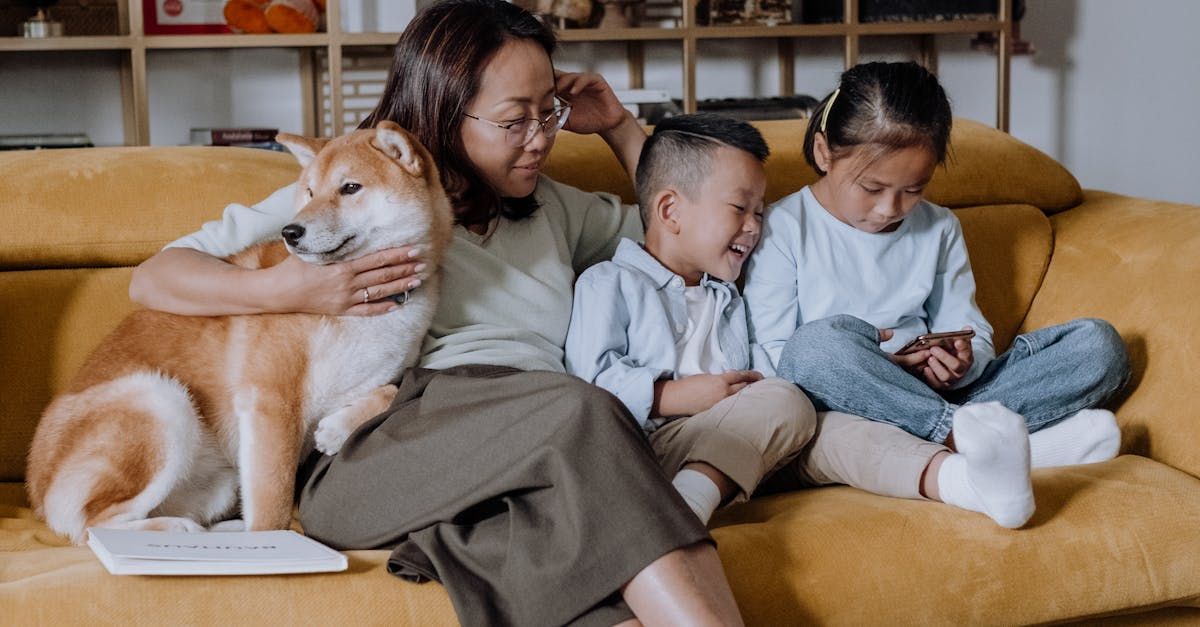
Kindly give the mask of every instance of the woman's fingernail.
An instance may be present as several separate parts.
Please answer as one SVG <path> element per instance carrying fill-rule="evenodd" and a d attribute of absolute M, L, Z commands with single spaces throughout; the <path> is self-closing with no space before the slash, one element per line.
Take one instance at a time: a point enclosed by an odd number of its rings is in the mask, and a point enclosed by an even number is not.
<path fill-rule="evenodd" d="M 397 310 L 398 308 L 399 310 L 399 305 L 392 305 L 385 311 L 390 312 Z"/>
<path fill-rule="evenodd" d="M 416 248 L 411 249 L 408 255 L 411 259 L 419 256 L 422 252 L 419 247 L 414 247 Z"/>
<path fill-rule="evenodd" d="M 420 263 L 414 267 L 414 272 L 418 273 L 421 272 L 426 269 L 427 265 L 428 264 L 422 263 Z"/>
<path fill-rule="evenodd" d="M 407 289 L 411 290 L 416 288 L 420 286 L 423 282 L 419 279 L 417 279 L 410 282 Z"/>

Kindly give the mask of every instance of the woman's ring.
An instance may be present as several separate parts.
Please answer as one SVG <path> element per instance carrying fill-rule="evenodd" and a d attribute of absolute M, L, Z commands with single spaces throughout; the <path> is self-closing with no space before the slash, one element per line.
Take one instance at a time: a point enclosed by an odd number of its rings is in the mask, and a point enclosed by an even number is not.
<path fill-rule="evenodd" d="M 363 290 L 363 301 L 362 301 L 364 304 L 369 303 L 370 299 L 370 295 L 369 288 L 364 287 Z"/>

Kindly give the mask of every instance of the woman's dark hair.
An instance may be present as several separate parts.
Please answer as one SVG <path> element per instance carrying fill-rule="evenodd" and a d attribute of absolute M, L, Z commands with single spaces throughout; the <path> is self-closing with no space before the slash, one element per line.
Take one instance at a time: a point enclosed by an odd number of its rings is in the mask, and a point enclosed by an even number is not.
<path fill-rule="evenodd" d="M 873 62 L 855 66 L 842 74 L 837 90 L 825 98 L 815 111 L 807 127 L 803 148 L 806 161 L 822 176 L 827 173 L 815 163 L 814 142 L 817 133 L 822 131 L 835 158 L 839 158 L 856 146 L 869 145 L 878 150 L 876 157 L 894 150 L 918 146 L 927 146 L 934 152 L 938 165 L 946 160 L 952 120 L 951 108 L 945 92 L 935 76 L 923 67 L 913 62 Z"/>
<path fill-rule="evenodd" d="M 359 128 L 372 128 L 381 120 L 391 120 L 410 131 L 432 154 L 459 224 L 482 224 L 499 215 L 512 219 L 528 218 L 537 207 L 532 197 L 517 199 L 502 198 L 486 181 L 467 157 L 460 133 L 466 106 L 478 93 L 483 69 L 496 52 L 508 41 L 529 40 L 538 44 L 551 56 L 557 46 L 554 33 L 530 13 L 504 0 L 443 0 L 421 10 L 408 25 L 397 42 L 383 97 Z"/>

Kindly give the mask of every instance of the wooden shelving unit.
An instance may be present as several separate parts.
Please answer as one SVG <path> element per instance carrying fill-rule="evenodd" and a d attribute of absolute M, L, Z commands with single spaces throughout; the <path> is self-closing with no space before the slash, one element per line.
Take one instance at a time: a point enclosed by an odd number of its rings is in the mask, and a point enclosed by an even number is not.
<path fill-rule="evenodd" d="M 961 21 L 858 23 L 857 0 L 844 0 L 844 21 L 830 24 L 789 24 L 774 26 L 697 26 L 694 1 L 684 0 L 682 26 L 671 28 L 565 29 L 557 32 L 562 42 L 625 42 L 631 88 L 643 87 L 644 42 L 677 42 L 681 45 L 684 111 L 696 110 L 696 74 L 698 41 L 723 39 L 775 40 L 779 57 L 781 96 L 794 94 L 794 41 L 799 38 L 842 38 L 846 68 L 858 63 L 860 37 L 877 36 L 917 36 L 921 43 L 921 61 L 936 71 L 935 34 L 996 32 L 999 44 L 996 56 L 997 129 L 1009 130 L 1009 89 L 1012 42 L 1012 0 L 999 0 L 996 19 Z M 149 145 L 149 112 L 147 78 L 147 56 L 154 50 L 254 48 L 291 48 L 301 50 L 301 72 L 304 92 L 313 95 L 304 103 L 305 132 L 317 135 L 316 105 L 324 87 L 316 85 L 318 50 L 327 56 L 329 91 L 335 134 L 343 131 L 342 68 L 343 50 L 356 47 L 394 45 L 399 33 L 352 33 L 342 31 L 339 0 L 327 0 L 328 32 L 302 35 L 145 35 L 141 1 L 117 0 L 122 33 L 111 36 L 41 38 L 0 37 L 0 52 L 120 51 L 124 137 L 126 145 Z"/>

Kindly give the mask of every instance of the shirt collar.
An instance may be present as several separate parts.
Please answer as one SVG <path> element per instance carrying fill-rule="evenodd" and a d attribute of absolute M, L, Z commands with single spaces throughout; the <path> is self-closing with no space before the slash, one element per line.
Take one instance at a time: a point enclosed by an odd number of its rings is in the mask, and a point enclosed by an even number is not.
<path fill-rule="evenodd" d="M 672 280 L 680 277 L 664 266 L 639 244 L 628 238 L 622 238 L 613 257 L 613 261 L 640 271 L 651 278 L 657 288 L 661 289 L 667 286 Z M 728 288 L 730 285 L 719 279 L 703 274 L 699 285 L 707 287 L 714 284 Z"/>

